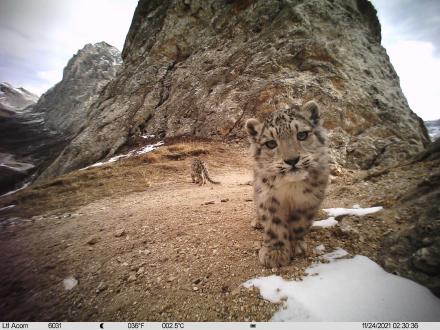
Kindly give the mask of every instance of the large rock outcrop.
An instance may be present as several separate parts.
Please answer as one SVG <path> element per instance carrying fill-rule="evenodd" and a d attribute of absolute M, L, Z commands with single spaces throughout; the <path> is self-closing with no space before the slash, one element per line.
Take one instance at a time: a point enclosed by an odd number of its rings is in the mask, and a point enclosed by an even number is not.
<path fill-rule="evenodd" d="M 42 95 L 39 101 L 35 106 L 35 111 L 44 113 L 46 123 L 49 128 L 58 132 L 67 137 L 73 137 L 87 122 L 88 110 L 90 106 L 97 98 L 101 90 L 110 80 L 114 78 L 122 62 L 121 55 L 118 49 L 104 42 L 93 44 L 87 44 L 70 59 L 63 71 L 63 80 L 57 84 Z"/>
<path fill-rule="evenodd" d="M 88 125 L 70 144 L 44 174 L 43 178 L 68 172 L 110 155 L 127 142 L 131 136 L 140 132 L 162 136 L 190 135 L 218 138 L 243 138 L 242 126 L 245 119 L 252 116 L 262 117 L 273 110 L 315 99 L 322 105 L 325 126 L 329 129 L 333 156 L 338 163 L 346 167 L 366 169 L 378 165 L 389 165 L 421 150 L 430 142 L 422 120 L 411 111 L 399 85 L 399 80 L 380 41 L 381 37 L 380 26 L 374 7 L 368 0 L 305 0 L 301 1 L 255 0 L 219 1 L 176 0 L 153 1 L 141 0 L 135 12 L 122 55 L 125 64 L 114 80 L 108 84 L 91 108 Z"/>
<path fill-rule="evenodd" d="M 415 180 L 413 185 L 408 191 L 400 192 L 402 194 L 395 208 L 401 223 L 399 230 L 388 234 L 382 244 L 381 262 L 388 271 L 395 272 L 418 282 L 432 290 L 440 298 L 440 206 L 438 202 L 440 198 L 440 139 L 437 139 L 428 149 L 416 156 L 412 163 L 416 167 L 424 167 L 428 175 L 419 180 Z"/>

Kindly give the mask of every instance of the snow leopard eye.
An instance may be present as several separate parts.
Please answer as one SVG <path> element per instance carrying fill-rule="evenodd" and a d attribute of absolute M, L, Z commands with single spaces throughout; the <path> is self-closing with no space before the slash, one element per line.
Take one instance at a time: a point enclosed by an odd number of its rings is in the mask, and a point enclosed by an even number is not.
<path fill-rule="evenodd" d="M 298 132 L 297 135 L 297 139 L 301 141 L 305 141 L 303 140 L 307 139 L 308 135 L 308 132 L 306 131 L 301 131 L 303 132 Z"/>
<path fill-rule="evenodd" d="M 275 149 L 273 148 L 277 147 L 277 142 L 274 140 L 270 140 L 266 142 L 265 143 L 266 147 L 268 147 L 270 149 Z"/>

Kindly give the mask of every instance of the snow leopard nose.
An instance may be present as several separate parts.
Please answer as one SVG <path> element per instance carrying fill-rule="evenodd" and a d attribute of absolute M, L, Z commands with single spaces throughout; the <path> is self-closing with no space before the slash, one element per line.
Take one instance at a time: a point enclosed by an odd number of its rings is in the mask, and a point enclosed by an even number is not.
<path fill-rule="evenodd" d="M 294 166 L 297 164 L 300 158 L 301 157 L 294 157 L 296 158 L 287 159 L 289 160 L 284 160 L 284 162 L 293 167 Z"/>

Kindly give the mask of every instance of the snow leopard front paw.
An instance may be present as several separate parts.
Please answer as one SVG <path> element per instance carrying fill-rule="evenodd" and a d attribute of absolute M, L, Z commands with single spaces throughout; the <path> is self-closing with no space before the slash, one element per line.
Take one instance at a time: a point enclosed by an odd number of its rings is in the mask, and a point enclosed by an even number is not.
<path fill-rule="evenodd" d="M 291 249 L 292 253 L 292 256 L 296 256 L 301 255 L 308 256 L 309 254 L 308 248 L 306 242 L 303 240 L 298 240 L 290 243 L 292 243 Z"/>
<path fill-rule="evenodd" d="M 262 265 L 268 268 L 275 268 L 285 266 L 289 264 L 290 260 L 290 254 L 288 249 L 284 248 L 278 249 L 280 248 L 276 248 L 264 246 L 259 250 L 259 260 Z"/>

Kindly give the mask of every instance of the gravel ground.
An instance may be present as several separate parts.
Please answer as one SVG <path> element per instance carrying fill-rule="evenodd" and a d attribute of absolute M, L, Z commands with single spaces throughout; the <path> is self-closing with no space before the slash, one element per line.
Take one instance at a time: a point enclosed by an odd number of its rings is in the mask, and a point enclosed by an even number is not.
<path fill-rule="evenodd" d="M 62 205 L 51 205 L 35 214 L 20 215 L 19 208 L 9 210 L 0 231 L 1 266 L 0 310 L 3 320 L 36 321 L 250 321 L 267 321 L 279 307 L 262 299 L 257 290 L 247 290 L 240 285 L 251 278 L 277 273 L 288 279 L 301 279 L 306 268 L 319 257 L 313 254 L 296 259 L 291 265 L 280 269 L 264 269 L 258 262 L 257 254 L 262 234 L 249 226 L 255 210 L 252 200 L 251 169 L 245 150 L 239 146 L 233 152 L 208 156 L 211 176 L 222 184 L 198 186 L 191 183 L 188 170 L 190 159 L 171 161 L 170 174 L 153 180 L 142 190 L 103 198 L 71 209 L 67 198 Z M 377 261 L 383 237 L 401 226 L 392 207 L 396 200 L 396 190 L 405 188 L 422 174 L 416 171 L 400 173 L 391 172 L 371 180 L 363 180 L 365 173 L 344 170 L 332 179 L 323 207 L 351 207 L 354 203 L 366 207 L 382 204 L 386 209 L 379 213 L 362 217 L 347 216 L 338 218 L 339 226 L 311 231 L 306 240 L 311 248 L 324 243 L 327 252 L 341 246 L 352 254 L 363 254 Z M 72 290 L 66 290 L 62 281 L 71 275 L 79 282 Z M 321 211 L 317 219 L 327 218 Z M 27 206 L 24 200 L 20 207 Z"/>

